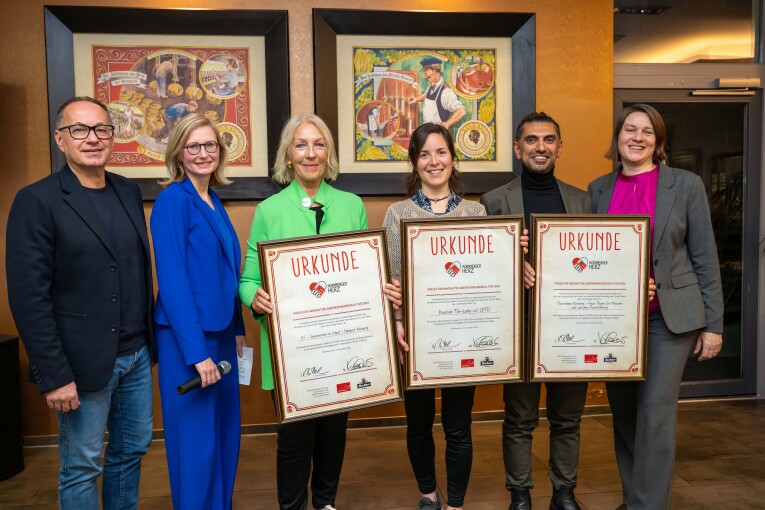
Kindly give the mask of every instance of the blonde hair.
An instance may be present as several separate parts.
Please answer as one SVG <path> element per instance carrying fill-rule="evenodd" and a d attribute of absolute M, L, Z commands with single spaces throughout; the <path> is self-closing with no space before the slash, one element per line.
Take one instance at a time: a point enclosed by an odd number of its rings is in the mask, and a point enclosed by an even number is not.
<path fill-rule="evenodd" d="M 288 184 L 294 180 L 294 170 L 289 162 L 289 148 L 293 141 L 295 132 L 302 124 L 312 124 L 319 130 L 325 142 L 328 154 L 327 163 L 324 170 L 323 180 L 334 181 L 339 173 L 339 165 L 333 137 L 329 128 L 321 118 L 313 114 L 299 114 L 291 117 L 285 124 L 282 130 L 279 144 L 274 162 L 272 179 L 276 182 L 282 184 Z"/>
<path fill-rule="evenodd" d="M 214 122 L 202 114 L 190 113 L 182 118 L 174 127 L 170 135 L 164 161 L 168 170 L 168 176 L 159 183 L 165 187 L 174 182 L 182 182 L 186 176 L 181 160 L 181 154 L 188 139 L 192 132 L 201 127 L 210 127 L 214 133 L 218 146 L 219 159 L 217 168 L 212 173 L 209 185 L 213 186 L 231 184 L 230 180 L 225 177 L 225 172 L 227 161 L 228 149 L 221 135 Z"/>

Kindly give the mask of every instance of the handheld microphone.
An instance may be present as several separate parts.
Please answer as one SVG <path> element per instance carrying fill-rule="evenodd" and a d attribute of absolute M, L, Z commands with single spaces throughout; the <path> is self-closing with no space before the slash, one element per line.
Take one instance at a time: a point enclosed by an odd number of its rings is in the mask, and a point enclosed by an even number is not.
<path fill-rule="evenodd" d="M 178 393 L 182 395 L 188 393 L 188 392 L 201 386 L 202 380 L 200 375 L 197 376 L 179 385 L 177 388 Z M 216 365 L 221 375 L 227 375 L 231 370 L 231 365 L 227 360 L 222 360 Z"/>

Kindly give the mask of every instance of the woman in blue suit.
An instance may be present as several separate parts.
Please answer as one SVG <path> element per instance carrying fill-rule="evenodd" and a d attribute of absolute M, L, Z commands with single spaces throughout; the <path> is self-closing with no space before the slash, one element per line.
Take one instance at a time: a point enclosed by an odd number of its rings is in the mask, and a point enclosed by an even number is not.
<path fill-rule="evenodd" d="M 237 290 L 241 255 L 237 236 L 219 198 L 210 187 L 229 182 L 224 175 L 227 152 L 221 136 L 213 123 L 202 115 L 192 114 L 183 118 L 175 127 L 169 140 L 165 161 L 170 174 L 163 183 L 169 186 L 160 194 L 154 206 L 150 221 L 155 255 L 158 289 L 154 319 L 159 362 L 158 371 L 173 506 L 178 509 L 230 510 L 240 444 L 240 413 L 238 380 L 235 373 L 222 377 L 215 365 L 225 359 L 234 366 L 244 344 L 244 328 Z M 177 394 L 176 386 L 198 375 L 202 379 L 201 389 L 182 395 Z"/>

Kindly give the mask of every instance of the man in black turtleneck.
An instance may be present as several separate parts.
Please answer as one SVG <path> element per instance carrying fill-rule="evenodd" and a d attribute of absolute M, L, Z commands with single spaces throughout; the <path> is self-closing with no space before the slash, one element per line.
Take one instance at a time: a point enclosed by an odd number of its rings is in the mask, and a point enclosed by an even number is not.
<path fill-rule="evenodd" d="M 586 192 L 558 180 L 554 175 L 554 165 L 562 150 L 559 124 L 544 112 L 533 112 L 522 119 L 516 130 L 514 153 L 522 163 L 523 174 L 514 177 L 510 182 L 483 195 L 480 200 L 490 215 L 505 214 L 523 214 L 528 226 L 531 213 L 558 213 L 589 214 L 591 210 L 590 199 Z M 580 422 L 586 398 L 587 382 L 566 383 L 546 383 L 546 405 L 550 431 L 550 455 L 548 471 L 554 490 L 549 510 L 580 510 L 573 493 L 576 483 L 580 435 Z M 513 383 L 504 385 L 505 419 L 503 425 L 503 454 L 506 473 L 506 486 L 512 497 L 510 510 L 531 510 L 530 490 L 533 486 L 532 475 L 532 433 L 538 425 L 538 417 L 541 383 Z"/>

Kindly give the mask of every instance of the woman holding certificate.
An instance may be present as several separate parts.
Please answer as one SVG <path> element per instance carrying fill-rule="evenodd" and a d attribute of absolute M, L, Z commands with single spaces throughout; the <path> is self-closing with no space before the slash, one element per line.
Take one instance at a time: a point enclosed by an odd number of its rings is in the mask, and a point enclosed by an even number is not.
<path fill-rule="evenodd" d="M 661 115 L 650 105 L 637 104 L 625 108 L 616 124 L 607 157 L 621 163 L 614 171 L 593 181 L 589 187 L 594 213 L 625 214 L 647 214 L 651 216 L 651 274 L 656 286 L 656 295 L 649 305 L 646 378 L 644 382 L 607 382 L 608 396 L 613 415 L 615 450 L 623 488 L 623 509 L 669 509 L 676 430 L 677 404 L 682 375 L 688 356 L 692 351 L 701 362 L 716 356 L 722 347 L 723 315 L 722 286 L 707 197 L 702 180 L 691 172 L 665 166 L 661 161 L 667 157 L 667 131 Z"/>
<path fill-rule="evenodd" d="M 333 138 L 324 121 L 315 115 L 303 114 L 292 117 L 284 126 L 276 156 L 273 179 L 287 187 L 256 206 L 239 291 L 240 298 L 251 307 L 256 319 L 262 322 L 260 335 L 261 341 L 262 384 L 263 390 L 274 390 L 274 384 L 267 330 L 263 316 L 274 311 L 269 295 L 262 288 L 257 243 L 263 241 L 367 229 L 366 209 L 358 196 L 335 189 L 327 183 L 337 177 L 339 171 Z M 277 426 L 277 490 L 280 509 L 305 510 L 308 500 L 308 484 L 310 478 L 313 508 L 333 510 L 344 456 L 348 412 L 304 420 L 284 423 Z M 386 293 L 393 287 L 388 283 Z"/>
<path fill-rule="evenodd" d="M 407 218 L 434 218 L 486 216 L 484 205 L 462 199 L 458 193 L 462 186 L 462 177 L 456 167 L 456 155 L 452 138 L 448 130 L 438 124 L 426 123 L 417 128 L 412 135 L 409 148 L 409 157 L 412 169 L 405 182 L 409 198 L 389 206 L 384 221 L 387 235 L 391 277 L 395 281 L 401 279 L 401 220 Z M 441 388 L 442 406 L 442 424 L 446 438 L 447 502 L 449 510 L 462 508 L 472 465 L 471 413 L 476 386 Z M 435 389 L 419 389 L 405 392 L 405 407 L 407 419 L 407 446 L 410 460 L 421 494 L 418 510 L 440 510 L 442 502 L 436 490 L 435 449 L 432 431 L 435 414 Z M 402 313 L 399 309 L 396 313 L 396 327 L 400 348 L 405 349 Z"/>
<path fill-rule="evenodd" d="M 182 119 L 171 133 L 165 158 L 169 174 L 163 184 L 169 185 L 159 195 L 154 205 L 150 221 L 155 256 L 158 291 L 154 318 L 159 362 L 158 371 L 173 507 L 181 509 L 230 510 L 240 445 L 240 416 L 238 379 L 235 373 L 222 377 L 217 364 L 227 362 L 235 366 L 245 341 L 241 307 L 237 292 L 241 256 L 237 236 L 219 198 L 210 187 L 230 182 L 225 178 L 226 147 L 214 123 L 202 115 L 190 114 Z M 196 376 L 201 379 L 201 388 L 181 396 L 175 388 Z"/>

